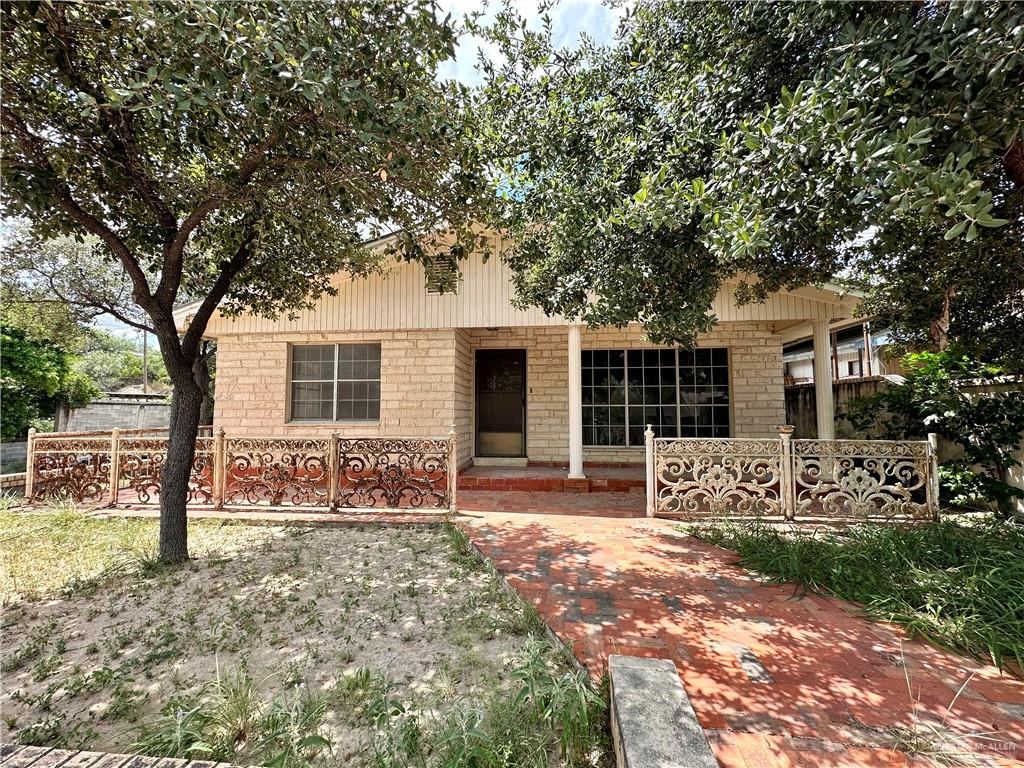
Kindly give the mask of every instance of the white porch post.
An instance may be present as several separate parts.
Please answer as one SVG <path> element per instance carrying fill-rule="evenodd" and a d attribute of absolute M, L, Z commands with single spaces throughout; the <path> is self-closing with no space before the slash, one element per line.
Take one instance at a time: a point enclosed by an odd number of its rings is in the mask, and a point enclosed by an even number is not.
<path fill-rule="evenodd" d="M 568 479 L 581 479 L 585 477 L 583 470 L 581 362 L 581 329 L 579 325 L 570 325 L 568 331 L 568 395 L 569 455 Z"/>
<path fill-rule="evenodd" d="M 819 439 L 835 439 L 835 419 L 832 380 L 831 344 L 828 320 L 814 320 L 813 325 L 814 384 L 815 388 L 817 430 Z"/>

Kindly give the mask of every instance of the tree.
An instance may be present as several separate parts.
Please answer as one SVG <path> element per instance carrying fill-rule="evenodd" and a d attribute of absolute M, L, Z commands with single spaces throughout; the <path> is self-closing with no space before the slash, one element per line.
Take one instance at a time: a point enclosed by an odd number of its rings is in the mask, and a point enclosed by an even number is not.
<path fill-rule="evenodd" d="M 755 301 L 780 288 L 800 286 L 868 270 L 871 283 L 908 325 L 954 329 L 970 325 L 977 308 L 997 294 L 983 322 L 998 324 L 994 311 L 1014 306 L 1013 285 L 998 280 L 1019 271 L 1024 157 L 1020 125 L 1024 119 L 1024 11 L 1016 3 L 693 3 L 676 0 L 641 0 L 608 48 L 585 40 L 577 51 L 557 50 L 547 27 L 534 32 L 507 9 L 485 33 L 500 47 L 507 64 L 485 64 L 486 88 L 479 108 L 484 124 L 481 135 L 495 158 L 503 202 L 497 217 L 519 240 L 511 256 L 521 301 L 596 324 L 642 321 L 653 340 L 687 341 L 714 322 L 708 311 L 724 280 L 738 277 L 737 301 Z M 994 274 L 962 269 L 977 251 L 1011 255 Z M 892 271 L 922 266 L 916 286 Z M 929 316 L 923 317 L 919 303 L 922 281 L 937 299 L 925 302 Z M 932 260 L 950 242 L 957 253 Z M 913 262 L 903 257 L 909 246 L 916 250 Z"/>
<path fill-rule="evenodd" d="M 0 287 L 25 317 L 44 313 L 57 306 L 82 329 L 88 328 L 104 314 L 123 324 L 152 333 L 152 329 L 146 322 L 146 315 L 132 300 L 132 283 L 122 269 L 113 269 L 103 244 L 97 237 L 64 235 L 47 238 L 37 237 L 30 222 L 24 218 L 5 222 L 0 258 Z"/>
<path fill-rule="evenodd" d="M 480 198 L 474 156 L 464 136 L 461 88 L 435 80 L 437 64 L 452 55 L 456 31 L 431 2 L 214 3 L 194 0 L 174 3 L 11 3 L 3 6 L 3 194 L 10 211 L 29 218 L 37 237 L 92 235 L 103 243 L 111 267 L 123 271 L 159 342 L 174 394 L 161 497 L 160 557 L 167 562 L 187 558 L 186 496 L 203 396 L 197 377 L 205 328 L 213 312 L 273 315 L 306 305 L 330 288 L 329 276 L 342 270 L 358 276 L 375 269 L 380 258 L 361 244 L 386 226 L 405 232 L 397 245 L 408 258 L 430 258 L 435 245 L 425 235 L 445 226 L 460 253 L 472 245 L 471 213 Z M 181 295 L 202 297 L 181 337 L 171 312 Z"/>
<path fill-rule="evenodd" d="M 138 344 L 129 339 L 96 329 L 74 367 L 94 380 L 99 388 L 107 392 L 115 391 L 126 386 L 142 384 L 143 378 L 143 358 Z M 148 380 L 159 388 L 166 387 L 169 383 L 165 369 L 159 357 L 150 355 L 148 359 Z"/>
<path fill-rule="evenodd" d="M 57 403 L 63 403 L 71 407 L 78 407 L 88 403 L 100 392 L 90 378 L 74 369 L 75 356 L 66 349 L 55 344 L 33 338 L 23 329 L 0 323 L 0 387 L 4 407 L 0 411 L 0 439 L 7 440 L 24 437 L 29 427 L 40 423 L 41 419 L 52 416 Z"/>

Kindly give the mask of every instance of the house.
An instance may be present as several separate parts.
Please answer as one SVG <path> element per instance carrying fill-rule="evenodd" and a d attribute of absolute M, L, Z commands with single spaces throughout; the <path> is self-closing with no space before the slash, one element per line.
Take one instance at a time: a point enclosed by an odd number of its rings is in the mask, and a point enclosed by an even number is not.
<path fill-rule="evenodd" d="M 663 436 L 772 438 L 785 419 L 782 331 L 804 328 L 827 350 L 829 322 L 850 316 L 857 300 L 832 287 L 809 287 L 775 294 L 763 303 L 737 307 L 732 300 L 733 285 L 725 285 L 713 306 L 718 322 L 713 331 L 700 336 L 695 350 L 649 344 L 640 325 L 591 329 L 534 308 L 515 308 L 510 268 L 497 256 L 486 260 L 477 254 L 463 261 L 456 293 L 432 292 L 423 264 L 397 261 L 372 278 L 336 278 L 337 296 L 323 295 L 312 309 L 269 320 L 248 314 L 233 319 L 214 314 L 206 335 L 217 341 L 217 385 L 214 423 L 231 436 L 444 436 L 454 424 L 460 465 L 511 464 L 567 468 L 569 478 L 583 478 L 588 467 L 643 463 L 646 424 Z M 821 436 L 831 435 L 833 417 L 830 382 L 818 398 Z M 176 315 L 183 328 L 193 307 L 183 306 Z"/>
<path fill-rule="evenodd" d="M 900 373 L 898 361 L 887 361 L 885 353 L 889 344 L 889 333 L 886 329 L 872 330 L 868 321 L 837 320 L 832 327 L 833 348 L 830 353 L 833 380 L 841 380 Z M 814 382 L 814 352 L 812 339 L 808 336 L 785 342 L 783 353 L 784 372 L 787 383 L 798 384 Z M 792 338 L 792 334 L 784 334 L 785 339 Z"/>

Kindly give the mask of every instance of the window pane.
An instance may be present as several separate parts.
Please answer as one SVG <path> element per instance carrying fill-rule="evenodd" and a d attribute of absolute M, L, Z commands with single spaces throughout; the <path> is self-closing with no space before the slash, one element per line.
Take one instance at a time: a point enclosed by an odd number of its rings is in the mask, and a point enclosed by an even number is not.
<path fill-rule="evenodd" d="M 334 375 L 334 349 L 332 345 L 297 345 L 292 348 L 292 379 L 300 381 L 321 380 L 332 380 Z"/>
<path fill-rule="evenodd" d="M 339 401 L 337 405 L 337 418 L 340 420 L 348 420 L 353 418 L 352 411 L 353 402 L 350 400 L 346 400 L 342 401 Z"/>
<path fill-rule="evenodd" d="M 341 344 L 337 345 L 298 345 L 292 348 L 291 393 L 291 419 L 296 420 L 319 420 L 378 419 L 380 411 L 380 344 Z M 338 359 L 337 372 L 335 368 L 335 354 Z"/>

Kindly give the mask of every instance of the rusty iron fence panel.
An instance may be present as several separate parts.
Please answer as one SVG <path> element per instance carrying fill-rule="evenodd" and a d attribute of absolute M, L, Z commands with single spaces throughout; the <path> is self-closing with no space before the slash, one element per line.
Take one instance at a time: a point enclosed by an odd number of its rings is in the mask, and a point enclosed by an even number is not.
<path fill-rule="evenodd" d="M 222 498 L 225 505 L 252 505 L 320 507 L 329 507 L 328 499 L 330 456 L 328 439 L 280 438 L 228 438 L 225 443 L 226 460 Z"/>
<path fill-rule="evenodd" d="M 335 506 L 355 508 L 380 507 L 405 508 L 445 508 L 451 506 L 453 485 L 449 481 L 449 471 L 452 466 L 449 456 L 450 441 L 446 439 L 416 439 L 361 438 L 338 440 L 338 475 Z"/>
<path fill-rule="evenodd" d="M 939 508 L 936 438 L 932 436 L 926 441 L 827 440 L 792 440 L 792 426 L 781 426 L 778 439 L 655 438 L 650 426 L 647 432 L 647 515 L 661 515 L 691 519 L 720 518 L 748 518 L 788 520 L 845 520 L 910 521 L 936 518 Z"/>
<path fill-rule="evenodd" d="M 456 509 L 456 444 L 454 427 L 447 438 L 372 438 L 226 437 L 223 430 L 199 433 L 190 476 L 187 503 L 220 507 L 296 507 L 312 509 Z M 166 429 L 79 433 L 37 434 L 29 430 L 27 495 L 31 500 L 68 499 L 78 502 L 102 502 L 141 505 L 158 504 L 168 442 Z"/>
<path fill-rule="evenodd" d="M 163 468 L 166 457 L 168 437 L 122 437 L 117 444 L 118 473 L 117 496 L 111 500 L 115 503 L 123 501 L 138 504 L 158 503 Z M 196 443 L 196 450 L 192 465 L 188 489 L 188 503 L 195 505 L 213 503 L 213 437 L 198 437 Z"/>
<path fill-rule="evenodd" d="M 27 465 L 29 470 L 27 479 L 26 496 L 30 501 L 69 499 L 78 502 L 105 501 L 110 495 L 112 458 L 112 436 L 99 433 L 75 433 L 34 436 L 30 430 Z"/>

